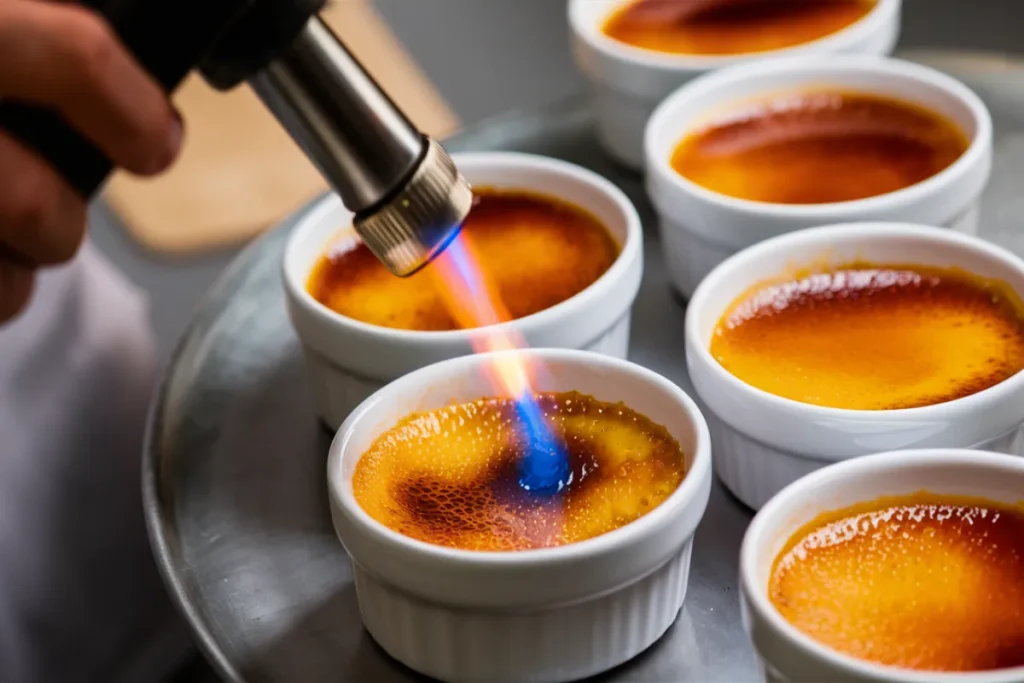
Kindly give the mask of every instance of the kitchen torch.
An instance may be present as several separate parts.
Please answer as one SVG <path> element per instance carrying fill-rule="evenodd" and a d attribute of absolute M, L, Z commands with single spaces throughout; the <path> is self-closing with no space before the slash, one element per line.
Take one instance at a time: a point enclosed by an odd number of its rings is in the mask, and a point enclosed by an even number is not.
<path fill-rule="evenodd" d="M 458 232 L 472 204 L 472 191 L 442 147 L 415 127 L 319 16 L 326 0 L 85 0 L 82 4 L 102 14 L 132 55 L 171 94 L 194 68 L 213 87 L 224 92 L 246 81 L 339 195 L 345 207 L 354 214 L 354 226 L 364 243 L 389 270 L 400 277 L 410 275 L 438 255 Z M 35 149 L 86 199 L 94 195 L 113 169 L 110 160 L 52 111 L 20 102 L 0 101 L 0 128 Z"/>

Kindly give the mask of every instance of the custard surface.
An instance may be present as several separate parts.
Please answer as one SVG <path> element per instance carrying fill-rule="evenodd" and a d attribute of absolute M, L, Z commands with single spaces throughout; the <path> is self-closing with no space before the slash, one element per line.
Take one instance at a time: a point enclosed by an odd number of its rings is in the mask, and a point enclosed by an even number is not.
<path fill-rule="evenodd" d="M 714 329 L 709 352 L 729 372 L 750 385 L 776 395 L 806 403 L 844 409 L 877 410 L 911 408 L 944 402 L 985 390 L 1024 369 L 1024 303 L 1007 285 L 954 270 L 916 266 L 856 264 L 826 272 L 805 275 L 779 284 L 766 284 L 739 298 Z"/>
<path fill-rule="evenodd" d="M 781 204 L 818 204 L 858 200 L 897 191 L 924 181 L 949 167 L 969 148 L 970 140 L 955 123 L 932 111 L 902 101 L 859 93 L 821 90 L 795 93 L 762 101 L 722 117 L 685 137 L 675 149 L 670 163 L 677 173 L 710 191 L 745 200 Z"/>
<path fill-rule="evenodd" d="M 475 189 L 475 204 L 465 222 L 460 239 L 467 239 L 483 273 L 487 276 L 512 320 L 545 310 L 581 292 L 607 271 L 619 254 L 619 245 L 601 222 L 582 209 L 556 199 L 532 193 Z M 461 329 L 446 303 L 435 263 L 404 279 L 393 276 L 362 243 L 351 240 L 339 244 L 317 262 L 306 288 L 317 301 L 341 314 L 369 324 L 392 328 L 423 331 L 439 331 Z"/>
<path fill-rule="evenodd" d="M 975 499 L 921 495 L 889 498 L 823 515 L 796 533 L 774 563 L 769 586 L 770 600 L 790 623 L 817 641 L 848 655 L 885 665 L 933 671 L 979 671 L 1024 665 L 1024 510 Z"/>
<path fill-rule="evenodd" d="M 866 16 L 877 4 L 876 0 L 636 0 L 626 4 L 611 14 L 603 26 L 603 32 L 612 39 L 640 48 L 667 53 L 701 55 L 728 55 L 762 52 L 790 47 L 822 38 L 842 30 Z"/>
<path fill-rule="evenodd" d="M 562 491 L 551 496 L 531 494 L 520 487 L 517 465 L 526 445 L 511 398 L 487 398 L 408 417 L 377 439 L 357 463 L 352 483 L 356 501 L 374 519 L 392 529 L 413 538 L 438 545 L 478 551 L 507 551 L 556 546 L 582 541 L 626 525 L 658 506 L 681 484 L 685 474 L 685 458 L 678 443 L 663 428 L 621 404 L 609 404 L 576 392 L 537 394 L 537 400 L 558 443 L 566 450 L 573 478 Z"/>

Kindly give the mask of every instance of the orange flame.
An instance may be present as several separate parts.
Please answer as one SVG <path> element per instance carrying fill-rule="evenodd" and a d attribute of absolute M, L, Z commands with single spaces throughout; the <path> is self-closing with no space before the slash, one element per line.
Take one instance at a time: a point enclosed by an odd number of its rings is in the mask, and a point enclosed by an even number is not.
<path fill-rule="evenodd" d="M 503 302 L 496 286 L 480 266 L 480 255 L 470 236 L 462 231 L 434 261 L 428 269 L 450 312 L 462 328 L 471 329 L 497 325 L 513 319 Z M 535 372 L 520 354 L 509 354 L 491 365 L 489 374 L 499 389 L 516 399 L 532 395 L 532 382 Z M 492 330 L 471 335 L 471 344 L 477 353 L 527 348 L 525 340 L 513 330 Z"/>

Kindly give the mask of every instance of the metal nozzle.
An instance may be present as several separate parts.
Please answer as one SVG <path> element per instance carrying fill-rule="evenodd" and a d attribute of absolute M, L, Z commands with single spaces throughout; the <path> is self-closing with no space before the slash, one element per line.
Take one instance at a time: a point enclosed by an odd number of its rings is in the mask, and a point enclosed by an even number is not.
<path fill-rule="evenodd" d="M 250 80 L 251 86 L 340 195 L 345 206 L 355 214 L 355 227 L 369 249 L 397 276 L 408 276 L 433 259 L 455 237 L 472 204 L 472 190 L 440 145 L 418 132 L 320 18 L 312 17 L 289 48 Z"/>
<path fill-rule="evenodd" d="M 440 253 L 456 235 L 471 207 L 473 199 L 471 188 L 459 173 L 451 159 L 437 143 L 431 140 L 427 144 L 426 154 L 410 179 L 392 198 L 371 212 L 356 216 L 355 228 L 369 249 L 396 275 L 405 276 L 413 273 Z"/>

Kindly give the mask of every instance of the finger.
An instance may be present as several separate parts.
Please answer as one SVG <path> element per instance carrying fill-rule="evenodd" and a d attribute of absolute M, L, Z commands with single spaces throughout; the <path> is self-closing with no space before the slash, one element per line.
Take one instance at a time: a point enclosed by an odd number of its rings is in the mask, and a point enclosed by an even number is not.
<path fill-rule="evenodd" d="M 15 259 L 4 258 L 2 249 L 0 249 L 0 323 L 7 322 L 19 314 L 27 305 L 30 300 L 34 289 L 35 271 L 29 267 Z"/>
<path fill-rule="evenodd" d="M 79 6 L 38 2 L 0 1 L 0 97 L 31 102 L 56 109 L 68 122 L 107 154 L 114 163 L 136 173 L 150 175 L 164 170 L 177 155 L 182 136 L 181 123 L 162 88 L 134 60 L 100 16 Z"/>
<path fill-rule="evenodd" d="M 86 218 L 86 208 L 84 202 L 57 173 L 38 157 L 14 139 L 0 133 L 0 177 L 4 180 L 0 194 L 0 243 L 32 264 L 47 265 L 66 262 L 75 254 L 84 237 Z"/>

